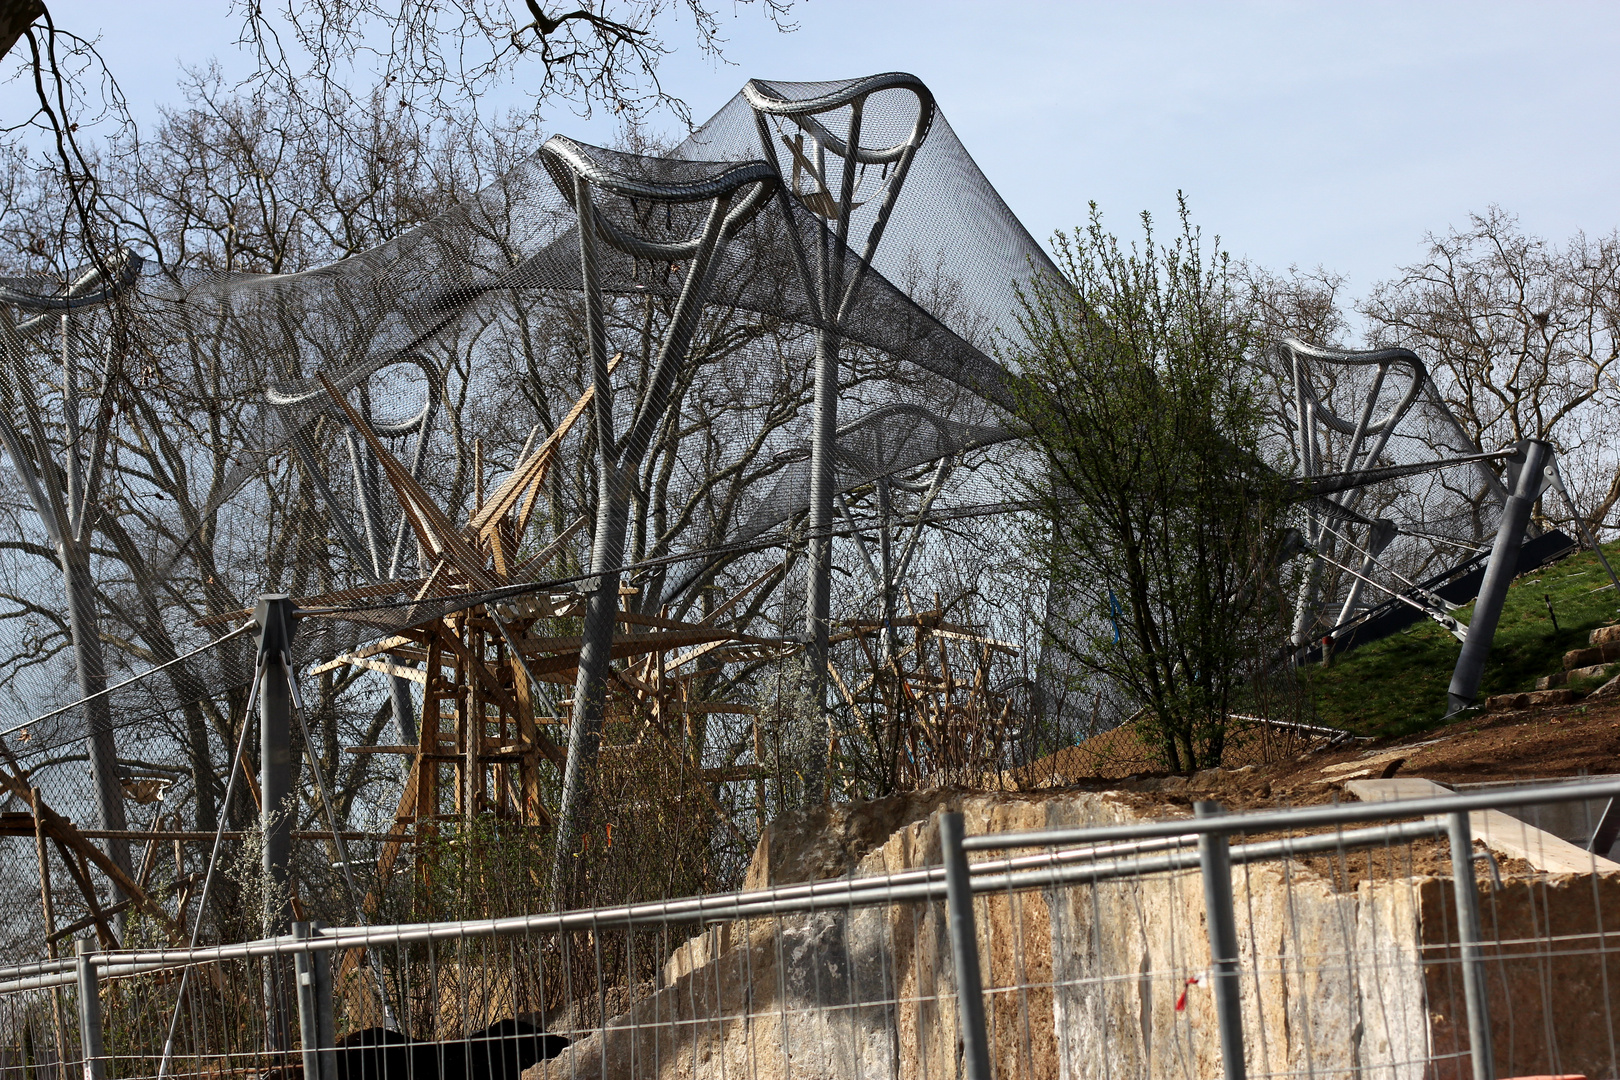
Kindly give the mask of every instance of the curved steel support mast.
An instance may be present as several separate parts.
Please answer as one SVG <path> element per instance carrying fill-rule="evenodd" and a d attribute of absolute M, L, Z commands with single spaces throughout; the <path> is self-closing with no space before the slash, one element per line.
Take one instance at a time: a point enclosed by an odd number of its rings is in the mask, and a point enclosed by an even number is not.
<path fill-rule="evenodd" d="M 568 865 L 576 844 L 589 777 L 594 773 L 599 754 L 631 491 L 639 466 L 665 414 L 673 386 L 685 362 L 702 310 L 714 267 L 730 240 L 756 213 L 778 186 L 776 171 L 763 161 L 738 164 L 701 183 L 659 182 L 623 174 L 605 164 L 610 155 L 556 135 L 542 147 L 542 160 L 577 214 L 592 386 L 597 482 L 597 508 L 588 591 L 557 828 L 553 883 L 560 896 L 569 886 Z M 599 245 L 604 243 L 629 256 L 685 263 L 684 280 L 663 339 L 640 392 L 627 430 L 621 435 L 617 429 L 609 363 L 604 300 L 598 268 Z M 596 208 L 597 192 L 625 200 L 707 207 L 700 234 L 675 241 L 631 235 Z"/>
<path fill-rule="evenodd" d="M 1464 452 L 1479 454 L 1479 449 L 1436 395 L 1425 365 L 1414 352 L 1401 348 L 1362 351 L 1342 350 L 1311 345 L 1296 338 L 1287 338 L 1277 347 L 1292 379 L 1294 393 L 1292 427 L 1302 475 L 1307 478 L 1333 472 L 1351 472 L 1375 466 L 1395 431 L 1422 395 L 1426 394 L 1443 415 Z M 1306 503 L 1303 534 L 1313 553 L 1299 586 L 1291 640 L 1296 649 L 1308 646 L 1320 601 L 1318 594 L 1325 555 L 1330 557 L 1335 545 L 1317 510 Z M 1309 363 L 1377 367 L 1355 420 L 1335 415 L 1318 396 L 1310 381 Z M 1394 405 L 1381 418 L 1372 416 L 1390 372 L 1398 367 L 1406 373 L 1406 383 Z M 1349 439 L 1342 463 L 1327 468 L 1318 434 L 1319 425 Z M 1508 491 L 1483 459 L 1474 464 L 1487 490 L 1503 503 Z M 1360 570 L 1364 576 L 1371 570 L 1371 562 L 1394 534 L 1380 528 L 1368 537 L 1369 553 Z M 1343 623 L 1352 613 L 1361 591 L 1361 578 L 1354 580 L 1337 622 Z M 1356 488 L 1343 501 L 1347 509 L 1355 512 L 1367 489 Z"/>
<path fill-rule="evenodd" d="M 91 269 L 71 284 L 60 297 L 44 298 L 0 289 L 0 302 L 34 314 L 18 323 L 5 312 L 6 396 L 13 399 L 0 409 L 0 440 L 56 553 L 62 573 L 79 696 L 85 700 L 86 741 L 98 827 L 117 833 L 127 830 L 123 790 L 118 771 L 114 723 L 107 695 L 107 675 L 100 634 L 91 557 L 91 539 L 101 498 L 102 466 L 108 435 L 108 410 L 101 408 L 88 455 L 84 454 L 79 409 L 83 397 L 69 343 L 69 311 L 106 304 L 135 281 L 142 261 L 123 248 L 102 266 Z M 28 339 L 60 328 L 65 457 L 55 461 L 36 397 L 37 388 L 13 383 L 18 356 Z M 115 837 L 104 840 L 109 858 L 127 874 L 131 868 L 128 840 Z M 10 406 L 22 409 L 27 434 L 15 427 Z M 112 881 L 113 903 L 125 898 L 122 890 Z"/>
<path fill-rule="evenodd" d="M 763 156 L 782 175 L 771 117 L 795 125 L 798 130 L 791 139 L 784 130 L 775 133 L 792 158 L 791 185 L 785 180 L 777 193 L 801 279 L 817 322 L 809 507 L 805 639 L 814 699 L 825 709 L 830 618 L 830 590 L 839 367 L 840 331 L 881 239 L 916 152 L 925 139 L 935 114 L 934 96 L 918 78 L 899 72 L 864 78 L 825 96 L 803 99 L 785 97 L 770 81 L 749 80 L 742 93 L 754 111 Z M 908 137 L 886 148 L 870 149 L 861 144 L 863 111 L 869 95 L 899 88 L 917 96 L 918 113 Z M 858 258 L 850 266 L 850 221 L 856 206 L 856 177 L 860 166 L 876 165 L 888 172 L 878 210 Z M 808 255 L 798 225 L 803 213 L 821 217 L 826 224 L 807 230 L 815 240 Z M 828 171 L 829 155 L 841 162 L 835 195 Z M 846 122 L 841 136 L 824 124 L 835 115 Z"/>

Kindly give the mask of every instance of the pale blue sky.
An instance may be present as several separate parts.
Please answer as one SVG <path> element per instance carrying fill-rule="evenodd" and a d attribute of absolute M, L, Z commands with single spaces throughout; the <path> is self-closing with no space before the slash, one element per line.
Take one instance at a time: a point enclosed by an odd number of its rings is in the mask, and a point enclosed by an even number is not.
<path fill-rule="evenodd" d="M 1324 265 L 1348 274 L 1356 294 L 1421 254 L 1423 233 L 1465 223 L 1467 213 L 1495 203 L 1520 215 L 1526 228 L 1561 240 L 1576 230 L 1605 234 L 1620 224 L 1614 193 L 1620 185 L 1620 6 L 1609 4 L 1447 3 L 1013 4 L 809 1 L 796 6 L 797 33 L 778 35 L 753 8 L 721 3 L 731 64 L 716 68 L 688 50 L 667 60 L 665 86 L 688 100 L 699 120 L 713 112 L 750 76 L 790 79 L 838 78 L 899 69 L 922 76 L 980 166 L 1038 239 L 1083 220 L 1086 200 L 1095 198 L 1120 232 L 1142 208 L 1167 217 L 1178 187 L 1188 192 L 1196 220 L 1234 252 L 1273 267 Z M 103 48 L 139 116 L 175 98 L 179 64 L 233 59 L 235 31 L 224 0 L 153 3 L 88 0 L 59 9 L 62 24 L 103 33 Z M 611 140 L 610 122 L 582 123 L 559 113 L 547 126 L 594 141 Z"/>

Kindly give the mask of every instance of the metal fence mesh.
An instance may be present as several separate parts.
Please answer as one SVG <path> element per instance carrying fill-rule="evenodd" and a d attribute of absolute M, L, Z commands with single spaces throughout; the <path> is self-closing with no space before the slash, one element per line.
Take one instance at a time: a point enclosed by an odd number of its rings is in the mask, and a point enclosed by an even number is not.
<path fill-rule="evenodd" d="M 0 1043 L 6 1080 L 80 1072 L 84 1046 L 102 1045 L 95 1076 L 319 1074 L 323 1077 L 882 1077 L 1228 1077 L 1317 1076 L 1435 1077 L 1615 1074 L 1615 876 L 1593 855 L 1585 872 L 1547 872 L 1571 845 L 1487 808 L 1612 795 L 1620 783 L 1588 783 L 1536 790 L 1154 820 L 1105 796 L 966 800 L 961 816 L 940 812 L 896 832 L 844 878 L 621 907 L 493 921 L 296 930 L 293 937 L 208 949 L 87 953 L 73 962 L 0 971 Z M 1475 879 L 1460 898 L 1452 887 L 1459 859 Z M 1471 820 L 1482 838 L 1451 849 Z M 86 993 L 96 1000 L 98 1019 L 83 1018 Z"/>

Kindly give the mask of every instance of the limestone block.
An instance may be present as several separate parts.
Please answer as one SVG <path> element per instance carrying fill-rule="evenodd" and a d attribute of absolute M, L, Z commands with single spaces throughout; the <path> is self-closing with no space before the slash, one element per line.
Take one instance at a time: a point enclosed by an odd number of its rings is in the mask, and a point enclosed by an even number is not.
<path fill-rule="evenodd" d="M 1606 665 L 1620 660 L 1620 639 L 1587 648 L 1569 651 L 1564 655 L 1563 664 L 1566 671 L 1578 668 Z"/>
<path fill-rule="evenodd" d="M 1568 704 L 1576 700 L 1574 691 L 1567 689 L 1542 689 L 1537 691 L 1497 695 L 1488 698 L 1485 706 L 1487 711 L 1513 711 L 1545 706 L 1554 706 Z"/>
<path fill-rule="evenodd" d="M 1620 644 L 1620 624 L 1593 629 L 1589 635 L 1589 646 L 1601 646 L 1613 643 Z"/>
<path fill-rule="evenodd" d="M 907 903 L 714 925 L 678 947 L 664 964 L 662 986 L 557 1058 L 530 1069 L 524 1080 L 696 1080 L 700 1078 L 957 1080 L 961 1075 L 953 962 L 942 903 Z M 1241 954 L 1245 1042 L 1250 1075 L 1360 1076 L 1381 1080 L 1464 1080 L 1466 1026 L 1458 1011 L 1452 898 L 1447 881 L 1410 874 L 1406 849 L 1234 867 L 1234 903 Z M 1220 1047 L 1210 990 L 1200 982 L 1209 964 L 1201 877 L 1189 870 L 976 899 L 975 911 L 994 1075 L 1021 1080 L 1110 1080 L 1123 1076 L 1157 1080 L 1220 1075 Z M 1620 988 L 1620 874 L 1509 879 L 1504 890 L 1483 893 L 1499 1075 L 1605 1071 L 1613 1015 L 1604 986 Z M 1106 793 L 955 796 L 970 833 L 1129 823 L 1138 813 Z M 901 824 L 846 869 L 862 876 L 939 864 L 938 801 L 923 818 Z M 1538 830 L 1481 819 L 1474 828 L 1494 847 L 1513 844 L 1546 863 L 1550 846 L 1525 840 Z"/>

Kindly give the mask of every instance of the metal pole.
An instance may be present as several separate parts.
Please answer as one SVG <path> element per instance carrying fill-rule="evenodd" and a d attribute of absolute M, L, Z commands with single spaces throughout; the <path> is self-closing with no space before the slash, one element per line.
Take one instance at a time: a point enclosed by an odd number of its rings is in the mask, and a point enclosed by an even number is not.
<path fill-rule="evenodd" d="M 291 750 L 292 701 L 291 692 L 290 647 L 295 625 L 293 600 L 285 594 L 262 594 L 254 610 L 262 672 L 259 699 L 260 709 L 261 823 L 264 836 L 262 864 L 265 884 L 264 936 L 272 937 L 287 933 L 291 919 L 290 862 L 294 799 L 293 756 Z M 263 977 L 266 1049 L 286 1052 L 290 1041 L 285 994 L 285 969 L 279 956 L 265 957 Z"/>
<path fill-rule="evenodd" d="M 1547 443 L 1533 439 L 1524 441 L 1522 465 L 1511 495 L 1507 499 L 1482 584 L 1448 691 L 1448 716 L 1471 706 L 1475 700 L 1508 589 L 1516 572 L 1520 549 L 1533 506 L 1540 493 L 1550 449 Z"/>
<path fill-rule="evenodd" d="M 321 1080 L 319 1054 L 319 1026 L 316 983 L 312 963 L 315 953 L 299 952 L 294 954 L 301 1056 L 304 1080 Z M 295 921 L 290 925 L 293 940 L 307 940 L 312 936 L 310 922 Z"/>
<path fill-rule="evenodd" d="M 828 678 L 826 674 L 830 632 L 830 599 L 833 509 L 838 392 L 839 338 L 833 330 L 824 328 L 817 331 L 815 361 L 813 420 L 809 481 L 807 564 L 807 611 L 805 637 L 812 694 L 818 710 L 824 709 Z"/>
<path fill-rule="evenodd" d="M 1240 991 L 1239 944 L 1235 924 L 1228 838 L 1224 834 L 1209 833 L 1199 836 L 1199 855 L 1205 895 L 1207 926 L 1211 958 L 1211 981 L 1221 1042 L 1224 1080 L 1245 1080 L 1246 1074 Z M 1209 817 L 1221 814 L 1222 810 L 1217 802 L 1203 801 L 1194 804 L 1195 817 Z"/>
<path fill-rule="evenodd" d="M 1494 1080 L 1495 1074 L 1493 1047 L 1480 941 L 1482 934 L 1473 865 L 1472 839 L 1469 816 L 1465 810 L 1448 814 L 1448 831 L 1453 871 L 1459 947 L 1474 1080 Z"/>
<path fill-rule="evenodd" d="M 1611 798 L 1607 803 L 1588 845 L 1588 851 L 1598 856 L 1606 858 L 1616 839 L 1620 839 L 1620 798 Z"/>
<path fill-rule="evenodd" d="M 109 699 L 102 693 L 108 686 L 95 606 L 94 581 L 89 560 L 88 544 L 64 538 L 57 550 L 62 561 L 70 631 L 73 640 L 76 677 L 81 698 L 91 698 L 84 704 L 90 772 L 100 827 L 110 831 L 127 830 L 122 784 L 118 774 L 115 734 Z M 127 840 L 110 839 L 103 841 L 109 858 L 128 875 L 132 870 Z M 114 903 L 126 898 L 116 882 L 109 882 Z"/>
<path fill-rule="evenodd" d="M 295 966 L 302 1061 L 305 1080 L 336 1080 L 335 1031 L 331 990 L 329 953 L 325 951 L 295 953 Z M 320 936 L 320 923 L 296 921 L 290 926 L 295 940 L 306 940 Z"/>
<path fill-rule="evenodd" d="M 317 1015 L 316 1033 L 319 1050 L 319 1075 L 322 1080 L 338 1080 L 337 1064 L 334 1001 L 330 951 L 311 953 L 311 964 L 315 979 L 315 999 Z M 385 1017 L 394 1025 L 392 1015 L 384 998 Z M 316 921 L 311 930 L 318 935 L 324 924 Z M 377 977 L 381 986 L 381 976 L 379 971 Z"/>
<path fill-rule="evenodd" d="M 1386 518 L 1379 518 L 1374 522 L 1367 539 L 1364 556 L 1360 569 L 1360 576 L 1352 580 L 1349 591 L 1335 624 L 1341 626 L 1353 616 L 1367 577 L 1372 574 L 1378 557 L 1397 535 L 1398 529 L 1394 522 Z"/>
<path fill-rule="evenodd" d="M 260 653 L 266 664 L 260 692 L 261 818 L 264 835 L 263 870 L 270 893 L 267 904 L 265 934 L 272 937 L 286 932 L 290 919 L 289 868 L 293 817 L 293 757 L 291 751 L 292 704 L 289 663 L 291 639 L 295 631 L 295 605 L 287 594 L 261 595 L 253 613 L 258 629 Z"/>
<path fill-rule="evenodd" d="M 592 416 L 597 436 L 598 480 L 597 532 L 593 539 L 590 597 L 583 626 L 562 791 L 557 817 L 553 878 L 554 903 L 566 907 L 573 858 L 600 748 L 614 629 L 618 616 L 619 583 L 632 486 L 651 443 L 671 406 L 672 396 L 702 315 L 713 264 L 762 199 L 769 196 L 774 177 L 762 168 L 746 166 L 729 172 L 733 186 L 713 193 L 702 233 L 678 246 L 685 254 L 685 278 L 649 375 L 645 377 L 629 428 L 621 441 L 615 438 L 604 306 L 597 274 L 596 244 L 604 241 L 640 258 L 642 253 L 592 207 L 592 184 L 625 193 L 618 181 L 578 159 L 587 150 L 555 135 L 542 151 L 554 155 L 553 163 L 574 171 L 573 192 L 580 227 L 582 286 L 586 300 L 593 391 Z M 680 195 L 673 192 L 673 200 L 696 204 L 701 198 Z M 751 195 L 741 194 L 749 184 L 756 185 Z"/>
<path fill-rule="evenodd" d="M 30 803 L 35 823 L 35 850 L 40 886 L 47 956 L 51 960 L 57 960 L 56 925 L 47 848 L 42 792 L 38 787 L 30 787 Z M 66 1080 L 67 1056 L 65 1042 L 65 1018 L 61 988 L 54 986 L 51 990 L 52 1009 L 59 1076 Z"/>
<path fill-rule="evenodd" d="M 84 1080 L 106 1080 L 106 1066 L 102 1030 L 102 1022 L 96 971 L 89 957 L 95 950 L 94 938 L 84 937 L 75 940 L 76 971 L 78 988 L 78 1012 Z"/>
<path fill-rule="evenodd" d="M 940 818 L 940 833 L 946 880 L 949 933 L 954 960 L 964 1075 L 969 1080 L 991 1080 L 991 1075 L 970 874 L 963 845 L 964 821 L 961 813 L 943 813 Z"/>

